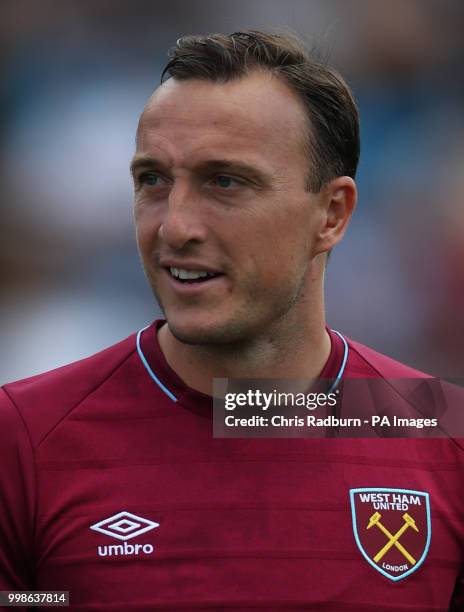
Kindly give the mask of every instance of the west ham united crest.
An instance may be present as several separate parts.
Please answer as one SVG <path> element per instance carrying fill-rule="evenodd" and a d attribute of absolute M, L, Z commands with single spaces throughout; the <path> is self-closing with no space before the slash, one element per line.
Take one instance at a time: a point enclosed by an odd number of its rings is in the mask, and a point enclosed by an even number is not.
<path fill-rule="evenodd" d="M 431 538 L 431 524 L 429 494 L 421 491 L 385 488 L 359 488 L 350 490 L 350 497 L 354 535 L 357 544 L 365 559 L 377 570 L 392 581 L 401 580 L 417 570 L 425 560 L 429 549 Z"/>

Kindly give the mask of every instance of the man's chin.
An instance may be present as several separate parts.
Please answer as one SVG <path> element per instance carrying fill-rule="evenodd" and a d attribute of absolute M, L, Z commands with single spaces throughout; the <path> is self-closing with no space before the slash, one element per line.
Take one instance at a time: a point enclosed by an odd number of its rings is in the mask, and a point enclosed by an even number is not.
<path fill-rule="evenodd" d="M 205 342 L 205 336 L 197 330 L 193 330 L 181 328 L 174 326 L 168 322 L 168 326 L 171 333 L 176 340 L 184 344 L 191 345 L 201 345 L 208 344 L 208 342 Z"/>
<path fill-rule="evenodd" d="M 207 346 L 217 346 L 234 344 L 243 340 L 243 330 L 240 330 L 237 325 L 209 321 L 208 323 L 193 322 L 189 323 L 185 321 L 179 323 L 166 316 L 169 330 L 176 340 L 184 344 L 190 345 Z"/>

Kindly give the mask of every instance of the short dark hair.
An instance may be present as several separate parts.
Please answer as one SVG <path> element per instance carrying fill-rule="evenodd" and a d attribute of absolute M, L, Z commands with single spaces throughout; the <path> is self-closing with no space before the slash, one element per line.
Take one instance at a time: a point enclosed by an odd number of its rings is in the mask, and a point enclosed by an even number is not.
<path fill-rule="evenodd" d="M 245 76 L 258 69 L 267 70 L 279 76 L 299 98 L 303 104 L 309 120 L 308 136 L 305 140 L 305 147 L 311 162 L 311 171 L 308 180 L 308 190 L 317 192 L 329 181 L 338 176 L 348 175 L 354 179 L 360 152 L 359 127 L 359 113 L 352 93 L 346 82 L 334 69 L 319 61 L 300 39 L 289 33 L 271 33 L 254 30 L 247 30 L 230 34 L 192 35 L 181 37 L 169 52 L 169 60 L 162 73 L 161 82 L 168 76 L 177 80 L 202 79 L 217 82 L 224 82 Z"/>

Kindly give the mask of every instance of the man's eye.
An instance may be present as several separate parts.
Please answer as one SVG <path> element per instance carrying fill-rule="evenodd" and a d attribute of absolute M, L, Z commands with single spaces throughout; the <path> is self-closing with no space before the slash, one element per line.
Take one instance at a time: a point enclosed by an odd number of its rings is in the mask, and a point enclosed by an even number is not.
<path fill-rule="evenodd" d="M 153 186 L 159 186 L 161 182 L 161 179 L 160 175 L 154 172 L 144 172 L 146 173 L 142 173 L 139 177 L 139 180 L 140 184 L 144 185 Z"/>
<path fill-rule="evenodd" d="M 229 188 L 237 186 L 241 184 L 239 181 L 229 176 L 225 175 L 219 175 L 215 177 L 215 181 L 218 186 L 223 189 L 229 189 Z"/>

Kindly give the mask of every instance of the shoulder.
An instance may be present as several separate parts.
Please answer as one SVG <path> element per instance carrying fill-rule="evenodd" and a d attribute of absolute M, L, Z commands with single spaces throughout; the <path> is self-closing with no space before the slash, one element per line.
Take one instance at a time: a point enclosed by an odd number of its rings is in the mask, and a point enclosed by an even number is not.
<path fill-rule="evenodd" d="M 346 338 L 348 346 L 348 357 L 345 374 L 348 377 L 383 378 L 402 379 L 407 378 L 411 379 L 416 378 L 431 378 L 431 375 L 425 373 L 411 367 L 358 342 Z"/>
<path fill-rule="evenodd" d="M 464 451 L 464 430 L 462 414 L 462 407 L 464 403 L 464 391 L 462 387 L 413 368 L 378 352 L 360 343 L 345 338 L 348 346 L 348 357 L 345 372 L 345 379 L 380 379 L 381 385 L 371 381 L 370 389 L 376 391 L 369 399 L 376 402 L 370 408 L 379 414 L 386 413 L 394 405 L 397 416 L 420 418 L 434 417 L 438 419 L 440 432 L 438 436 L 452 439 L 453 443 L 460 451 Z M 355 382 L 351 386 L 358 391 L 363 387 Z"/>
<path fill-rule="evenodd" d="M 135 333 L 127 338 L 89 357 L 48 372 L 4 385 L 0 391 L 0 428 L 2 422 L 13 409 L 26 427 L 32 440 L 34 446 L 38 445 L 50 430 L 86 398 L 111 379 L 136 351 Z"/>

